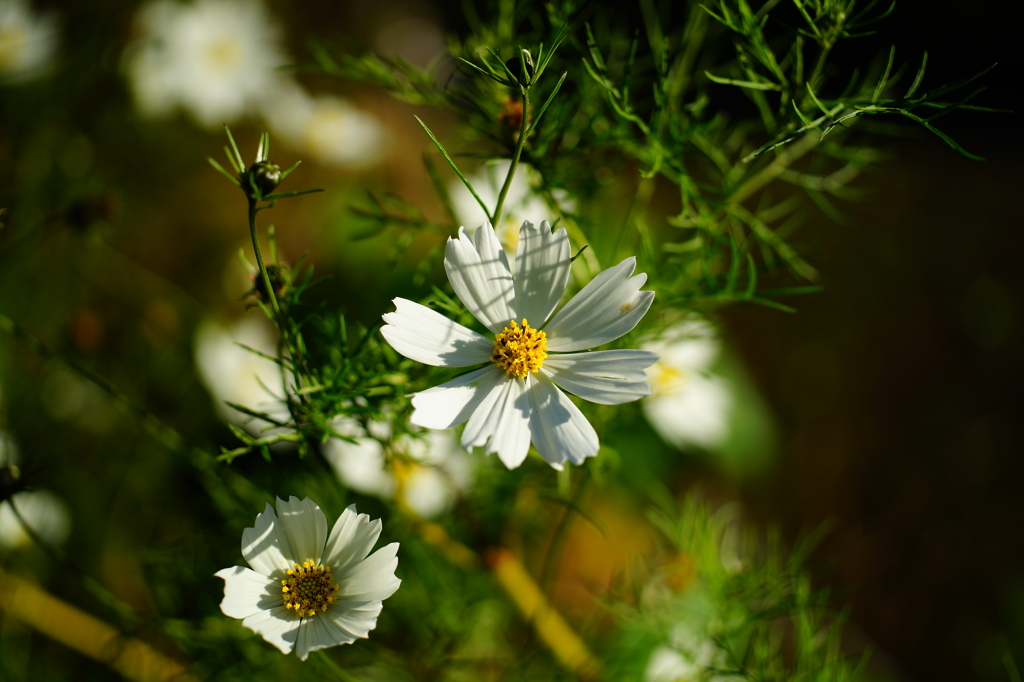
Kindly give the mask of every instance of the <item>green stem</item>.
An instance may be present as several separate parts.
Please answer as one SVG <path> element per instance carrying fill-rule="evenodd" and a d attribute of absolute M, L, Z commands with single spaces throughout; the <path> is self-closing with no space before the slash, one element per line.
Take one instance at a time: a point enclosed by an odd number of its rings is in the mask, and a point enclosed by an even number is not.
<path fill-rule="evenodd" d="M 269 300 L 277 322 L 283 333 L 285 329 L 284 320 L 277 297 L 264 262 L 260 246 L 256 222 L 256 216 L 258 211 L 256 199 L 249 198 L 249 223 L 251 238 L 261 278 L 265 286 Z"/>
<path fill-rule="evenodd" d="M 249 197 L 249 221 L 250 233 L 260 277 L 263 281 L 275 320 L 280 331 L 283 342 L 293 356 L 293 364 L 295 368 L 293 372 L 297 389 L 302 387 L 301 377 L 306 368 L 301 345 L 301 338 L 298 334 L 293 332 L 288 320 L 283 314 L 262 255 L 256 223 L 256 216 L 259 210 L 256 199 Z"/>
<path fill-rule="evenodd" d="M 494 212 L 493 225 L 496 230 L 500 220 L 502 211 L 506 196 L 517 168 L 521 154 L 525 145 L 527 135 L 529 112 L 529 101 L 527 92 L 523 91 L 523 114 L 520 133 L 516 145 L 511 165 L 502 188 L 499 195 L 497 204 Z"/>

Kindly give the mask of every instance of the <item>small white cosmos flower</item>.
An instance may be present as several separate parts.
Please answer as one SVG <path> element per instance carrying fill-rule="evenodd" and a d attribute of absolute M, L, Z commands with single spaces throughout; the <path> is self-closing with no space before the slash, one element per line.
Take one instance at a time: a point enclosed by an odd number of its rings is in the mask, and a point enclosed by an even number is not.
<path fill-rule="evenodd" d="M 427 428 L 446 429 L 468 421 L 460 441 L 466 449 L 483 445 L 510 469 L 522 464 L 531 445 L 557 470 L 568 460 L 576 465 L 598 453 L 599 441 L 592 426 L 559 387 L 598 404 L 621 404 L 651 394 L 644 370 L 659 359 L 653 351 L 617 350 L 575 353 L 607 343 L 632 330 L 653 302 L 654 292 L 640 290 L 647 275 L 633 275 L 636 260 L 632 257 L 600 273 L 552 317 L 566 287 L 571 263 L 569 240 L 564 227 L 553 233 L 546 220 L 539 227 L 527 221 L 521 226 L 514 277 L 508 259 L 490 224 L 477 229 L 473 240 L 462 227 L 458 239 L 448 239 L 444 266 L 457 296 L 477 320 L 497 336 L 491 340 L 419 304 L 396 297 L 396 311 L 384 315 L 383 337 L 402 355 L 430 365 L 453 367 L 486 366 L 413 396 L 412 424 Z"/>
<path fill-rule="evenodd" d="M 52 17 L 35 14 L 25 0 L 0 0 L 0 82 L 23 82 L 42 75 L 52 64 L 57 45 L 56 23 Z"/>
<path fill-rule="evenodd" d="M 732 390 L 726 379 L 710 371 L 717 359 L 720 351 L 720 343 L 715 329 L 707 320 L 692 318 L 669 328 L 659 339 L 642 344 L 642 348 L 658 353 L 660 360 L 648 369 L 648 378 L 653 394 L 642 403 L 644 414 L 655 431 L 667 442 L 681 448 L 693 445 L 707 449 L 720 447 L 728 437 L 734 404 Z"/>
<path fill-rule="evenodd" d="M 381 532 L 382 522 L 357 513 L 354 505 L 349 506 L 339 518 L 328 536 L 326 519 L 319 507 L 308 498 L 301 500 L 293 496 L 286 502 L 278 498 L 276 515 L 270 504 L 257 516 L 254 528 L 246 528 L 242 537 L 242 554 L 252 569 L 236 566 L 218 571 L 215 575 L 225 580 L 225 596 L 220 606 L 224 615 L 243 620 L 242 624 L 286 654 L 294 649 L 301 660 L 305 661 L 311 651 L 354 642 L 358 638 L 367 638 L 370 630 L 374 629 L 384 600 L 397 590 L 401 582 L 396 576 L 398 542 L 390 544 L 369 555 Z"/>
<path fill-rule="evenodd" d="M 271 21 L 263 4 L 255 0 L 200 0 L 188 5 L 166 0 L 158 0 L 145 6 L 139 13 L 140 38 L 126 52 L 126 66 L 138 109 L 144 114 L 156 116 L 165 115 L 178 106 L 186 110 L 203 126 L 212 128 L 239 118 L 280 87 L 284 79 L 274 69 L 289 62 L 280 44 L 280 28 Z"/>

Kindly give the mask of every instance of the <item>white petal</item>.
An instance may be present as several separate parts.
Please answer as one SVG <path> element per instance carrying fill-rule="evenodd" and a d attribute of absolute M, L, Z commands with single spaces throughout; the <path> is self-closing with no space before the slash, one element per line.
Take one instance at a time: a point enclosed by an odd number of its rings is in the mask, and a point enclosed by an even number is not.
<path fill-rule="evenodd" d="M 489 365 L 432 388 L 415 394 L 412 399 L 414 410 L 409 422 L 417 426 L 434 429 L 448 429 L 467 420 L 481 401 L 506 374 L 494 364 Z"/>
<path fill-rule="evenodd" d="M 541 376 L 531 383 L 529 394 L 532 408 L 530 425 L 533 444 L 539 453 L 555 468 L 560 470 L 566 459 L 575 464 L 580 464 L 585 458 L 595 456 L 599 447 L 598 438 L 593 428 L 576 406 L 546 377 Z"/>
<path fill-rule="evenodd" d="M 253 528 L 247 528 L 243 531 L 241 551 L 248 564 L 257 572 L 267 576 L 273 576 L 291 567 L 292 563 L 289 558 L 294 556 L 289 540 L 271 506 L 267 504 L 264 512 L 258 515 Z"/>
<path fill-rule="evenodd" d="M 449 238 L 446 247 L 445 268 L 456 295 L 471 313 L 490 330 L 497 333 L 506 327 L 512 319 L 516 319 L 513 303 L 513 281 L 507 257 L 490 225 L 485 224 L 476 230 L 475 239 L 471 240 L 465 228 L 460 228 L 458 239 Z"/>
<path fill-rule="evenodd" d="M 330 621 L 341 630 L 355 637 L 362 638 L 367 638 L 371 630 L 375 629 L 378 617 L 383 607 L 381 600 L 372 600 L 372 601 L 360 603 L 358 608 L 349 608 L 346 601 L 337 601 L 329 607 L 327 614 Z"/>
<path fill-rule="evenodd" d="M 368 515 L 357 513 L 355 505 L 350 505 L 342 514 L 334 525 L 324 553 L 324 564 L 330 566 L 334 575 L 339 576 L 352 565 L 365 559 L 379 537 L 382 527 L 381 519 L 371 520 Z"/>
<path fill-rule="evenodd" d="M 549 355 L 540 370 L 563 389 L 592 402 L 609 405 L 625 403 L 651 395 L 651 388 L 647 382 L 645 369 L 658 361 L 658 355 L 653 352 L 627 349 L 623 350 L 600 351 L 562 355 Z"/>
<path fill-rule="evenodd" d="M 510 469 L 518 467 L 526 457 L 530 443 L 530 406 L 527 390 L 531 377 L 522 380 L 506 374 L 502 381 L 486 395 L 471 416 L 462 435 L 462 444 L 466 449 L 487 444 L 487 453 L 497 453 L 502 462 Z"/>
<path fill-rule="evenodd" d="M 296 641 L 301 620 L 299 616 L 283 606 L 279 606 L 267 611 L 261 611 L 244 619 L 242 625 L 261 635 L 267 642 L 275 646 L 283 653 L 287 654 L 291 652 Z"/>
<path fill-rule="evenodd" d="M 225 588 L 224 597 L 220 605 L 222 612 L 229 617 L 243 619 L 262 611 L 268 611 L 283 604 L 283 598 L 280 581 L 267 577 L 247 568 L 236 566 L 220 570 L 214 575 L 225 580 Z"/>
<path fill-rule="evenodd" d="M 552 233 L 550 224 L 545 219 L 538 227 L 526 220 L 520 229 L 520 237 L 517 251 L 514 282 L 515 296 L 515 308 L 517 315 L 530 321 L 533 327 L 540 328 L 551 314 L 564 293 L 570 270 L 571 260 L 569 240 L 564 227 Z"/>
<path fill-rule="evenodd" d="M 647 279 L 645 273 L 630 277 L 636 266 L 635 257 L 630 257 L 619 264 L 600 273 L 569 301 L 544 329 L 547 335 L 548 350 L 554 352 L 565 352 L 589 349 L 611 341 L 633 329 L 649 308 L 654 298 L 654 291 L 639 291 Z"/>
<path fill-rule="evenodd" d="M 394 298 L 396 311 L 382 316 L 386 324 L 380 331 L 390 345 L 401 354 L 416 361 L 435 366 L 463 367 L 487 362 L 494 348 L 494 342 L 424 306 L 402 298 Z"/>
<path fill-rule="evenodd" d="M 319 507 L 308 498 L 300 499 L 292 495 L 287 502 L 277 498 L 277 510 L 281 525 L 289 540 L 293 552 L 290 556 L 293 562 L 300 564 L 307 560 L 319 563 L 323 555 L 327 534 L 327 524 L 325 516 Z"/>
<path fill-rule="evenodd" d="M 343 644 L 353 643 L 356 638 L 340 628 L 327 618 L 327 613 L 320 613 L 310 617 L 304 618 L 301 627 L 299 628 L 297 641 L 295 645 L 295 651 L 300 660 L 305 661 L 310 652 Z"/>
<path fill-rule="evenodd" d="M 343 573 L 335 575 L 339 586 L 338 596 L 355 597 L 361 601 L 382 600 L 391 596 L 401 584 L 401 580 L 394 576 L 398 562 L 397 555 L 399 543 L 391 543 L 375 552 L 364 560 L 352 566 Z"/>

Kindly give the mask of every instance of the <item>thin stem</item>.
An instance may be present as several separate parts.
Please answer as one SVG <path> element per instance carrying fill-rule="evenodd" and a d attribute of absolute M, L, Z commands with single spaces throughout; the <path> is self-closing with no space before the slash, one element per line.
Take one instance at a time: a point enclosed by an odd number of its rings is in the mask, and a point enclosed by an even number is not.
<path fill-rule="evenodd" d="M 500 221 L 502 211 L 506 196 L 517 168 L 521 154 L 523 150 L 527 136 L 529 112 L 529 101 L 528 94 L 525 90 L 523 93 L 523 115 L 521 123 L 521 128 L 511 164 L 503 186 L 500 192 L 494 213 L 493 224 L 496 228 Z"/>
<path fill-rule="evenodd" d="M 296 388 L 301 388 L 301 372 L 297 368 L 306 369 L 298 335 L 294 334 L 287 319 L 283 314 L 262 255 L 256 223 L 256 215 L 260 209 L 255 199 L 249 197 L 249 221 L 250 233 L 259 272 L 270 302 L 274 317 L 286 346 L 293 355 L 293 364 L 297 369 L 293 373 L 296 383 Z"/>
<path fill-rule="evenodd" d="M 276 294 L 262 256 L 256 223 L 256 217 L 258 210 L 256 199 L 249 198 L 249 223 L 251 238 L 258 267 L 260 272 L 260 276 L 263 281 L 275 317 L 283 333 L 285 328 L 284 320 Z"/>

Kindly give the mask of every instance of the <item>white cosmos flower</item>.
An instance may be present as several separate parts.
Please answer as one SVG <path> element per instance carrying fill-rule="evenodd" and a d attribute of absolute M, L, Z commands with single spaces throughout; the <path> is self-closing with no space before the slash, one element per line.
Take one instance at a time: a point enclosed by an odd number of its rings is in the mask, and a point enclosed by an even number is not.
<path fill-rule="evenodd" d="M 656 432 L 666 441 L 678 447 L 693 445 L 708 449 L 721 446 L 728 436 L 734 401 L 728 380 L 709 371 L 719 356 L 720 344 L 716 331 L 712 325 L 703 319 L 690 319 L 671 327 L 656 340 L 642 344 L 642 348 L 658 353 L 660 360 L 648 369 L 648 378 L 653 394 L 642 402 L 645 416 Z"/>
<path fill-rule="evenodd" d="M 570 269 L 570 245 L 564 227 L 553 233 L 546 220 L 539 227 L 527 221 L 522 224 L 514 274 L 493 229 L 486 224 L 478 229 L 472 241 L 465 228 L 446 244 L 445 269 L 457 296 L 477 320 L 497 336 L 489 339 L 419 304 L 396 297 L 396 311 L 384 315 L 383 337 L 402 355 L 430 365 L 452 367 L 486 366 L 413 396 L 413 425 L 443 430 L 468 421 L 460 441 L 465 448 L 484 446 L 511 469 L 523 463 L 531 444 L 557 470 L 568 460 L 576 465 L 598 453 L 598 435 L 580 411 L 558 387 L 597 404 L 621 404 L 651 394 L 644 370 L 659 358 L 653 351 L 617 350 L 575 353 L 607 343 L 632 330 L 653 302 L 654 292 L 640 290 L 647 275 L 633 275 L 636 260 L 632 257 L 600 273 L 552 317 L 566 287 Z"/>
<path fill-rule="evenodd" d="M 224 615 L 243 620 L 242 624 L 286 654 L 294 649 L 301 660 L 306 660 L 309 652 L 365 638 L 375 626 L 384 600 L 397 590 L 401 582 L 396 576 L 398 542 L 390 544 L 369 555 L 381 532 L 382 522 L 357 513 L 353 504 L 341 514 L 328 536 L 326 517 L 320 508 L 308 498 L 301 500 L 293 496 L 286 502 L 277 498 L 277 515 L 269 503 L 257 517 L 254 527 L 245 529 L 242 536 L 242 555 L 252 569 L 236 566 L 218 571 L 215 575 L 225 580 L 225 596 L 220 606 Z"/>
<path fill-rule="evenodd" d="M 144 114 L 157 116 L 166 114 L 179 105 L 204 126 L 210 128 L 238 119 L 280 87 L 284 79 L 274 70 L 289 61 L 280 45 L 280 29 L 271 20 L 262 3 L 255 0 L 200 0 L 188 5 L 166 0 L 158 0 L 145 6 L 139 13 L 140 38 L 126 52 L 126 68 L 139 110 Z"/>
<path fill-rule="evenodd" d="M 18 82 L 28 80 L 44 73 L 53 61 L 57 39 L 55 22 L 52 18 L 35 14 L 24 0 L 0 0 L 0 81 Z"/>

